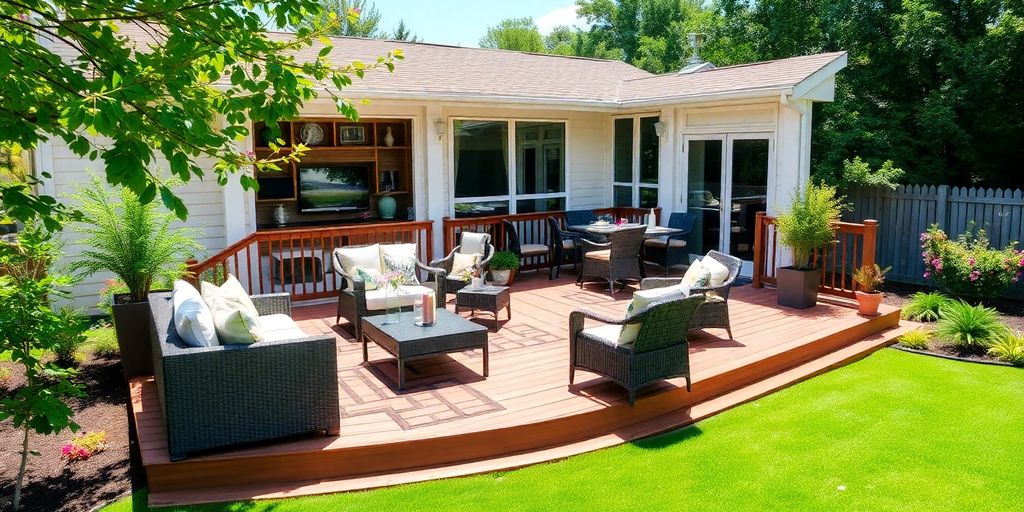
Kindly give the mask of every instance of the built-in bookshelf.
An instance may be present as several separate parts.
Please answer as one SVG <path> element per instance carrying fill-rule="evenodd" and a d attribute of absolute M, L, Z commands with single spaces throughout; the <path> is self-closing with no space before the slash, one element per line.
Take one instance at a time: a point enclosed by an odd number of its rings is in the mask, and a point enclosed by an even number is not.
<path fill-rule="evenodd" d="M 275 225 L 274 212 L 278 205 L 283 206 L 291 224 L 326 223 L 335 220 L 340 223 L 380 218 L 377 205 L 381 195 L 392 195 L 397 204 L 395 220 L 407 220 L 407 209 L 413 206 L 414 186 L 412 171 L 412 142 L 411 121 L 407 119 L 362 119 L 356 122 L 331 118 L 298 118 L 291 121 L 279 123 L 279 134 L 262 123 L 255 123 L 253 128 L 254 150 L 259 157 L 268 157 L 274 152 L 269 146 L 279 139 L 284 142 L 279 151 L 288 152 L 297 144 L 304 144 L 308 149 L 298 164 L 283 165 L 280 171 L 261 171 L 256 176 L 260 186 L 256 201 L 257 224 L 263 226 Z M 368 187 L 371 195 L 368 210 L 324 213 L 301 213 L 299 206 L 299 184 L 298 167 L 318 164 L 329 166 L 368 166 Z"/>

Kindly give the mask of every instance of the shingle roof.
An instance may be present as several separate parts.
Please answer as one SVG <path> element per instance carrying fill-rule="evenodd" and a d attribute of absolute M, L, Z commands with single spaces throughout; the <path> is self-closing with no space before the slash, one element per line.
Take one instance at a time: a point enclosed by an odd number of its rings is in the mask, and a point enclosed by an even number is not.
<path fill-rule="evenodd" d="M 389 51 L 400 48 L 406 58 L 397 64 L 395 73 L 373 70 L 347 88 L 345 94 L 350 97 L 496 100 L 590 105 L 612 108 L 650 102 L 693 99 L 721 94 L 781 90 L 791 88 L 843 56 L 845 52 L 828 53 L 726 67 L 684 75 L 674 73 L 654 75 L 620 61 L 441 45 L 437 44 L 335 36 L 332 40 L 334 48 L 330 58 L 339 65 L 356 60 L 372 62 Z M 129 25 L 121 32 L 145 45 L 153 40 L 147 33 Z M 321 47 L 319 42 L 298 57 L 304 60 L 314 59 Z M 289 33 L 271 33 L 271 37 L 288 38 Z"/>

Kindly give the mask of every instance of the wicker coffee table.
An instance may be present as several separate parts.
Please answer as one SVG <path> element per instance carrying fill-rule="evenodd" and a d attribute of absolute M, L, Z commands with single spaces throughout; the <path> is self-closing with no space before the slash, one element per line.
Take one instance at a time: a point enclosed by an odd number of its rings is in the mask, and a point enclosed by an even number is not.
<path fill-rule="evenodd" d="M 368 362 L 368 342 L 373 342 L 397 358 L 399 389 L 405 389 L 405 363 L 410 361 L 448 353 L 474 349 L 483 349 L 483 376 L 487 378 L 489 371 L 487 329 L 445 309 L 436 309 L 436 323 L 430 327 L 416 326 L 411 313 L 403 313 L 400 323 L 384 326 L 386 315 L 376 315 L 362 318 L 362 330 L 363 360 Z"/>
<path fill-rule="evenodd" d="M 477 289 L 466 287 L 459 290 L 456 294 L 456 301 L 455 310 L 457 314 L 462 308 L 474 310 L 484 310 L 493 313 L 495 323 L 494 328 L 496 332 L 499 326 L 498 319 L 498 312 L 502 309 L 506 309 L 509 321 L 511 317 L 511 305 L 509 288 L 504 286 L 487 285 Z"/>

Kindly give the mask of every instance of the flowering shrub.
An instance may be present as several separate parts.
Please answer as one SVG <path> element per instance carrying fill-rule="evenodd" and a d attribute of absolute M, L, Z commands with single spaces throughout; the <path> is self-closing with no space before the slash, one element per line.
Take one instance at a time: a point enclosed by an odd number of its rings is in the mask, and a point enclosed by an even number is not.
<path fill-rule="evenodd" d="M 105 431 L 95 431 L 78 436 L 70 442 L 64 444 L 61 449 L 61 456 L 69 462 L 85 460 L 105 450 L 107 446 L 106 441 L 107 437 Z"/>
<path fill-rule="evenodd" d="M 1019 280 L 1024 270 L 1024 251 L 1017 251 L 1015 242 L 1000 250 L 989 247 L 989 240 L 983 228 L 975 231 L 972 223 L 966 231 L 954 240 L 950 239 L 945 232 L 934 225 L 919 237 L 923 250 L 922 255 L 925 266 L 924 277 L 934 279 L 950 292 L 956 295 L 975 298 L 993 298 L 999 296 L 1013 283 Z"/>

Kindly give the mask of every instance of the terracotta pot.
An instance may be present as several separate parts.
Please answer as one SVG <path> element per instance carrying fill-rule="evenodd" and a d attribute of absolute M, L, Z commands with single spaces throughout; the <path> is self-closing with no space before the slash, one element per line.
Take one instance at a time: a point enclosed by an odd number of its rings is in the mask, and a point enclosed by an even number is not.
<path fill-rule="evenodd" d="M 791 267 L 780 267 L 776 273 L 777 285 L 777 303 L 783 306 L 800 309 L 812 308 L 816 305 L 821 276 L 820 271 L 816 269 L 804 270 Z"/>
<path fill-rule="evenodd" d="M 879 307 L 883 296 L 883 294 L 879 292 L 872 292 L 868 293 L 860 291 L 856 291 L 855 293 L 858 304 L 858 313 L 865 316 L 877 316 Z"/>

